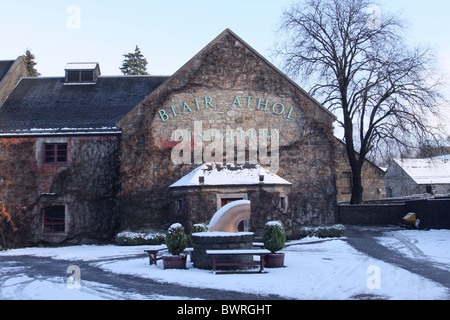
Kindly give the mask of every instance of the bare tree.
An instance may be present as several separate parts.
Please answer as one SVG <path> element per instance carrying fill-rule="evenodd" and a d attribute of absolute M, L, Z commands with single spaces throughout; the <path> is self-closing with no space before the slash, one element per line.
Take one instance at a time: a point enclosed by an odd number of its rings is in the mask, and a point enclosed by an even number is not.
<path fill-rule="evenodd" d="M 285 68 L 290 75 L 316 81 L 310 92 L 314 96 L 323 101 L 323 105 L 337 116 L 339 125 L 343 127 L 347 153 L 352 172 L 352 204 L 361 203 L 363 198 L 361 175 L 362 166 L 368 155 L 387 146 L 395 146 L 399 148 L 409 148 L 417 145 L 418 140 L 430 139 L 434 135 L 426 120 L 428 116 L 438 114 L 437 106 L 442 97 L 439 89 L 440 81 L 436 76 L 434 67 L 435 59 L 431 50 L 427 48 L 408 48 L 404 39 L 404 23 L 397 17 L 381 11 L 380 7 L 367 0 L 309 0 L 291 6 L 283 15 L 280 31 L 284 36 L 282 43 L 278 45 L 277 52 L 283 59 Z"/>

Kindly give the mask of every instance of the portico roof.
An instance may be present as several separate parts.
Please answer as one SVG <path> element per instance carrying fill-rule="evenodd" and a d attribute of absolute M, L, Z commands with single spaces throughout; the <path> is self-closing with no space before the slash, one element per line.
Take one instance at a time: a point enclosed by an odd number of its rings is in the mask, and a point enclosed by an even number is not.
<path fill-rule="evenodd" d="M 170 186 L 171 188 L 176 187 L 182 187 L 208 185 L 209 186 L 232 185 L 256 185 L 260 184 L 281 185 L 291 185 L 291 183 L 275 174 L 270 173 L 261 166 L 257 164 L 234 165 L 232 164 L 225 165 L 216 163 L 205 163 L 198 167 L 188 174 Z"/>

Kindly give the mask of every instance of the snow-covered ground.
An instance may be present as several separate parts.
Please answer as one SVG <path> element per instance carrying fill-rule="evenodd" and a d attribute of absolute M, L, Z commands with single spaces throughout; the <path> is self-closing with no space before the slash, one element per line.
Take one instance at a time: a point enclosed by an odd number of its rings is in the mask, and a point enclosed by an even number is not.
<path fill-rule="evenodd" d="M 124 274 L 153 279 L 165 283 L 179 283 L 185 286 L 239 291 L 260 294 L 275 294 L 290 299 L 358 299 L 371 298 L 408 300 L 413 299 L 449 299 L 447 289 L 436 283 L 398 267 L 370 257 L 357 251 L 341 239 L 309 244 L 304 244 L 316 239 L 307 238 L 298 244 L 286 247 L 283 251 L 286 255 L 285 268 L 267 269 L 268 273 L 262 274 L 213 274 L 209 271 L 196 269 L 188 262 L 188 270 L 163 270 L 161 260 L 157 265 L 149 266 L 148 258 L 143 252 L 145 246 L 128 247 L 108 246 L 83 246 L 60 248 L 29 248 L 0 252 L 0 256 L 12 256 L 29 255 L 69 261 L 81 260 L 86 261 L 102 269 L 119 275 Z M 10 266 L 0 269 L 0 299 L 184 299 L 182 295 L 178 298 L 156 295 L 144 296 L 118 290 L 117 288 L 94 282 L 83 281 L 83 274 L 81 269 L 81 288 L 71 290 L 67 288 L 67 278 L 31 278 L 12 262 Z M 403 230 L 389 232 L 377 239 L 382 244 L 414 258 L 431 260 L 438 266 L 450 271 L 450 230 L 434 230 L 428 231 Z M 143 254 L 138 259 L 135 254 Z"/>
<path fill-rule="evenodd" d="M 377 241 L 383 245 L 402 254 L 407 257 L 420 260 L 432 261 L 434 266 L 450 272 L 450 230 L 444 230 L 419 231 L 415 230 L 402 230 L 402 231 L 386 232 L 383 237 L 378 238 Z"/>

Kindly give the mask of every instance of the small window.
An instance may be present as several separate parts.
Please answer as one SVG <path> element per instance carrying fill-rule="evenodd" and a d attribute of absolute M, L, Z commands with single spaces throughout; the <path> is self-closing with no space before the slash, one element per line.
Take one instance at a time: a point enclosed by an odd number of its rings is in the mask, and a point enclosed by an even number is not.
<path fill-rule="evenodd" d="M 431 194 L 433 193 L 432 188 L 432 186 L 426 186 L 426 193 Z"/>
<path fill-rule="evenodd" d="M 93 71 L 81 71 L 81 82 L 94 82 L 94 76 Z"/>
<path fill-rule="evenodd" d="M 67 74 L 67 82 L 80 82 L 80 72 L 78 71 L 68 71 Z"/>
<path fill-rule="evenodd" d="M 60 164 L 67 163 L 67 144 L 44 144 L 44 162 L 47 164 Z"/>
<path fill-rule="evenodd" d="M 66 82 L 69 83 L 93 83 L 95 82 L 94 77 L 94 71 L 80 71 L 76 70 L 78 71 L 67 71 L 67 77 Z"/>
<path fill-rule="evenodd" d="M 352 192 L 352 173 L 350 172 L 343 172 L 342 175 L 342 194 L 351 194 Z"/>
<path fill-rule="evenodd" d="M 278 205 L 277 207 L 281 212 L 286 213 L 288 208 L 288 199 L 286 195 L 281 195 L 283 196 L 280 196 Z"/>
<path fill-rule="evenodd" d="M 287 209 L 286 208 L 286 197 L 280 197 L 280 208 L 283 210 Z"/>
<path fill-rule="evenodd" d="M 177 199 L 176 204 L 177 213 L 181 213 L 183 210 L 183 199 Z"/>
<path fill-rule="evenodd" d="M 65 233 L 65 206 L 54 206 L 50 207 L 44 208 L 44 233 Z"/>

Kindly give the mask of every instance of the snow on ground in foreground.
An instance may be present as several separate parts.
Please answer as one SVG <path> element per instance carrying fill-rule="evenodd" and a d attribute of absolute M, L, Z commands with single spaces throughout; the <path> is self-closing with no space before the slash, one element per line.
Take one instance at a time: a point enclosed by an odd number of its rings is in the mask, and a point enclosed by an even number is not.
<path fill-rule="evenodd" d="M 95 282 L 85 281 L 81 280 L 81 287 L 78 289 L 69 289 L 67 285 L 67 280 L 70 274 L 65 277 L 54 277 L 50 278 L 38 277 L 30 277 L 24 273 L 26 268 L 14 266 L 14 262 L 9 262 L 11 266 L 0 269 L 0 300 L 169 300 L 186 300 L 186 297 L 179 297 L 159 295 L 142 295 L 135 293 L 122 291 L 112 286 Z"/>
<path fill-rule="evenodd" d="M 119 274 L 129 274 L 139 277 L 153 279 L 161 282 L 179 284 L 190 287 L 210 288 L 260 294 L 275 294 L 290 299 L 352 299 L 364 297 L 407 300 L 412 299 L 449 299 L 447 289 L 438 284 L 400 268 L 369 257 L 359 252 L 342 240 L 333 240 L 320 243 L 293 245 L 282 250 L 286 255 L 285 268 L 267 269 L 267 274 L 225 274 L 215 275 L 210 271 L 193 268 L 189 261 L 187 270 L 163 270 L 162 261 L 158 261 L 158 265 L 149 266 L 148 256 L 143 252 L 146 246 L 125 247 L 111 246 L 83 246 L 60 248 L 34 248 L 13 250 L 0 252 L 0 256 L 31 255 L 73 261 L 79 260 L 88 261 L 104 270 Z M 145 296 L 124 292 L 100 283 L 81 281 L 81 290 L 68 290 L 65 282 L 67 278 L 31 279 L 13 265 L 9 268 L 0 269 L 0 280 L 7 278 L 0 288 L 0 299 L 177 299 L 176 297 L 152 296 Z M 412 233 L 401 231 L 391 232 L 378 241 L 401 251 L 401 246 L 394 247 L 385 239 L 405 239 L 417 245 L 424 256 L 431 255 L 433 260 L 443 265 L 449 261 L 448 251 L 450 238 L 450 231 L 430 231 L 426 233 L 411 230 Z M 125 257 L 130 259 L 113 260 Z"/>
<path fill-rule="evenodd" d="M 158 266 L 148 266 L 148 259 L 132 259 L 127 261 L 107 262 L 96 263 L 103 269 L 114 273 L 131 274 L 164 282 L 182 284 L 186 286 L 240 291 L 249 293 L 264 294 L 276 294 L 291 299 L 350 299 L 363 296 L 374 296 L 386 299 L 441 299 L 446 298 L 446 290 L 434 283 L 402 269 L 368 257 L 356 251 L 343 241 L 337 240 L 318 244 L 289 247 L 282 251 L 286 253 L 285 268 L 269 269 L 267 274 L 225 274 L 215 275 L 208 271 L 191 268 L 187 270 L 164 270 L 159 261 Z M 373 280 L 373 265 L 380 273 L 380 289 L 372 288 L 377 285 Z"/>

